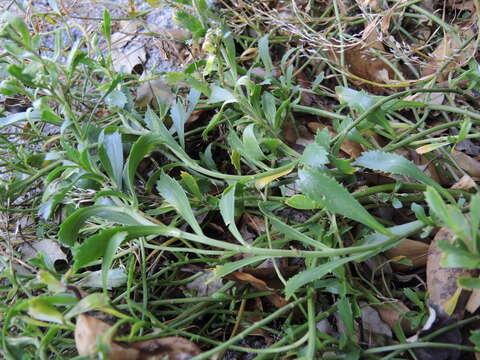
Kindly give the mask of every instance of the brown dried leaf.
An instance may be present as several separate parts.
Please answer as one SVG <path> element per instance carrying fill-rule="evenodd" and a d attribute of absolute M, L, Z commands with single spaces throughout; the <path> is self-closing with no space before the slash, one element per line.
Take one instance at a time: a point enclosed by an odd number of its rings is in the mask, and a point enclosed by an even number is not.
<path fill-rule="evenodd" d="M 317 95 L 311 93 L 305 92 L 302 91 L 301 96 L 301 105 L 308 106 L 312 105 L 315 101 L 317 97 Z M 310 89 L 311 85 L 311 84 L 304 72 L 303 71 L 299 73 L 298 73 L 296 77 L 296 80 L 301 87 L 305 89 Z"/>
<path fill-rule="evenodd" d="M 244 282 L 248 283 L 256 289 L 260 291 L 270 291 L 274 292 L 274 289 L 270 288 L 265 281 L 259 279 L 252 275 L 239 271 L 237 271 L 232 273 L 227 277 L 233 280 Z M 279 295 L 275 293 L 266 296 L 278 309 L 288 304 L 288 301 Z"/>
<path fill-rule="evenodd" d="M 366 305 L 365 303 L 361 303 L 361 317 L 363 334 L 363 338 L 366 338 L 367 342 L 371 346 L 384 342 L 383 336 L 390 338 L 392 337 L 392 333 L 391 329 L 388 324 L 383 321 L 376 310 L 371 306 Z"/>
<path fill-rule="evenodd" d="M 386 251 L 385 254 L 387 258 L 392 259 L 398 257 L 402 257 L 411 260 L 412 266 L 402 264 L 393 262 L 392 261 L 391 265 L 393 269 L 403 271 L 410 270 L 416 268 L 425 266 L 427 262 L 428 250 L 429 246 L 422 242 L 409 239 L 406 239 L 398 245 Z"/>
<path fill-rule="evenodd" d="M 103 339 L 109 341 L 108 345 L 110 349 L 107 360 L 162 360 L 166 358 L 170 360 L 187 360 L 201 353 L 200 349 L 190 341 L 180 337 L 167 337 L 163 338 L 127 344 L 122 344 Z M 82 314 L 77 318 L 77 322 L 74 334 L 77 350 L 80 356 L 90 356 L 94 359 L 94 355 L 98 353 L 97 346 L 97 339 L 111 329 L 110 325 L 89 315 Z"/>
<path fill-rule="evenodd" d="M 477 311 L 480 306 L 480 289 L 474 289 L 471 294 L 465 307 L 468 312 L 473 313 Z"/>
<path fill-rule="evenodd" d="M 413 330 L 411 329 L 410 322 L 405 318 L 404 314 L 411 310 L 400 300 L 396 300 L 395 303 L 379 305 L 372 305 L 377 311 L 381 319 L 390 326 L 392 330 L 399 322 L 404 332 L 408 335 L 412 334 Z"/>
<path fill-rule="evenodd" d="M 243 219 L 249 228 L 250 228 L 255 231 L 256 234 L 259 235 L 265 233 L 266 229 L 265 222 L 263 218 L 247 213 L 243 214 Z"/>
<path fill-rule="evenodd" d="M 448 5 L 454 9 L 461 10 L 467 10 L 471 11 L 475 9 L 475 4 L 473 0 L 448 0 L 447 3 Z"/>
<path fill-rule="evenodd" d="M 468 190 L 474 188 L 476 184 L 475 183 L 473 179 L 469 176 L 467 175 L 465 175 L 455 183 L 451 188 L 452 189 Z"/>
<path fill-rule="evenodd" d="M 113 33 L 111 37 L 111 45 L 112 43 L 111 52 L 112 64 L 115 71 L 130 74 L 138 71 L 134 71 L 138 66 L 142 66 L 140 73 L 143 72 L 143 65 L 146 60 L 146 51 L 144 46 L 135 41 L 136 34 L 139 27 L 140 26 L 138 21 L 122 21 L 120 23 L 121 31 Z"/>
<path fill-rule="evenodd" d="M 373 82 L 382 84 L 387 83 L 394 78 L 394 73 L 390 66 L 378 57 L 373 54 L 370 50 L 376 50 L 381 52 L 385 51 L 384 44 L 380 41 L 381 37 L 379 32 L 377 23 L 372 22 L 365 28 L 363 37 L 361 42 L 350 47 L 345 48 L 344 53 L 344 58 L 347 71 L 355 77 L 368 82 Z M 340 59 L 341 49 L 337 46 L 331 46 L 329 52 L 332 59 L 337 65 L 341 64 Z M 365 86 L 370 90 L 374 92 L 378 92 L 377 88 L 369 86 Z M 384 54 L 385 58 L 390 55 Z"/>
<path fill-rule="evenodd" d="M 97 339 L 108 331 L 111 327 L 110 325 L 89 315 L 83 315 L 78 316 L 74 334 L 75 342 L 79 356 L 93 356 L 98 352 L 97 347 L 98 342 Z M 110 351 L 108 357 L 111 360 L 133 360 L 138 358 L 138 351 L 134 349 L 126 349 L 122 346 L 113 342 L 109 343 Z"/>
<path fill-rule="evenodd" d="M 454 150 L 451 154 L 452 158 L 457 162 L 460 167 L 474 177 L 480 177 L 480 161 L 476 160 L 468 155 L 462 152 L 456 151 Z"/>
<path fill-rule="evenodd" d="M 470 26 L 472 25 L 467 25 L 463 27 L 458 27 L 458 36 L 452 32 L 453 33 L 446 33 L 444 37 L 438 46 L 430 56 L 432 60 L 422 69 L 422 76 L 437 74 L 447 61 L 448 63 L 441 74 L 438 74 L 438 81 L 445 81 L 450 70 L 464 66 L 475 53 L 476 49 L 476 42 L 472 42 L 465 48 L 461 51 L 462 44 L 468 39 L 475 35 Z"/>
<path fill-rule="evenodd" d="M 452 299 L 458 294 L 457 291 L 458 290 L 457 279 L 462 276 L 471 276 L 471 272 L 462 268 L 445 268 L 440 265 L 440 261 L 443 253 L 438 249 L 437 244 L 440 241 L 451 241 L 453 237 L 453 231 L 443 226 L 438 232 L 430 245 L 427 263 L 427 289 L 429 294 L 429 298 L 432 303 L 449 315 L 446 306 L 450 307 Z M 458 301 L 452 306 L 455 310 L 452 315 L 458 318 L 463 317 L 465 299 L 461 295 Z"/>
<path fill-rule="evenodd" d="M 381 9 L 382 0 L 356 0 L 356 1 L 360 6 L 367 7 L 371 8 L 371 10 L 377 10 Z"/>
<path fill-rule="evenodd" d="M 197 345 L 184 338 L 176 336 L 168 337 L 156 339 L 130 344 L 130 347 L 136 349 L 139 353 L 138 360 L 161 360 L 165 359 L 174 360 L 188 360 L 200 354 L 201 352 Z M 116 358 L 111 360 L 117 360 Z"/>
<path fill-rule="evenodd" d="M 412 95 L 405 98 L 405 100 L 410 101 L 414 101 L 421 102 L 429 104 L 433 104 L 438 105 L 442 104 L 445 98 L 445 94 L 441 93 L 419 93 Z"/>
<path fill-rule="evenodd" d="M 166 104 L 173 104 L 175 97 L 170 88 L 166 83 L 159 79 L 155 79 L 142 83 L 137 90 L 137 94 L 135 100 L 136 107 L 143 108 L 152 103 L 154 108 L 158 107 L 157 99 L 162 102 Z"/>

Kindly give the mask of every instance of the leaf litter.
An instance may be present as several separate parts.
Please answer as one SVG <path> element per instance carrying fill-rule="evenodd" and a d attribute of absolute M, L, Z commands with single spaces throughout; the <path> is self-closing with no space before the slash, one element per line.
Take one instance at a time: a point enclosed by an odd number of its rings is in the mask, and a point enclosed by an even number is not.
<path fill-rule="evenodd" d="M 479 78 L 476 2 L 309 1 L 275 2 L 221 1 L 213 5 L 201 0 L 168 2 L 179 29 L 154 28 L 144 21 L 163 5 L 157 1 L 108 8 L 92 17 L 86 5 L 50 2 L 51 11 L 39 14 L 2 18 L 1 42 L 9 63 L 0 64 L 1 94 L 9 99 L 22 99 L 25 109 L 9 104 L 0 114 L 2 159 L 0 180 L 3 293 L 3 352 L 9 356 L 70 358 L 75 355 L 113 359 L 302 358 L 374 358 L 381 356 L 427 359 L 470 358 L 478 353 L 478 329 L 480 246 L 479 224 L 478 108 Z M 41 32 L 45 23 L 56 26 L 66 18 L 77 21 L 83 37 Z M 181 63 L 175 72 L 158 72 L 152 62 L 171 57 Z M 152 59 L 144 40 L 162 43 L 162 56 Z M 44 242 L 51 246 L 26 255 L 22 249 Z M 56 128 L 54 136 L 44 132 L 45 124 Z M 51 345 L 42 345 L 45 328 Z M 16 147 L 11 134 L 26 143 Z M 28 221 L 18 222 L 18 214 L 26 214 Z M 31 272 L 19 272 L 18 263 Z"/>

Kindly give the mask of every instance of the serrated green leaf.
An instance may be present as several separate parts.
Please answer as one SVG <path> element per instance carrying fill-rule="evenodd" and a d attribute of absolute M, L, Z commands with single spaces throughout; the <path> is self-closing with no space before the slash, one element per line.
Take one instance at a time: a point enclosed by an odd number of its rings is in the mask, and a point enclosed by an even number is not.
<path fill-rule="evenodd" d="M 179 25 L 187 29 L 192 33 L 193 39 L 197 39 L 205 35 L 205 30 L 202 25 L 201 21 L 194 16 L 189 13 L 185 11 L 181 10 L 176 12 L 174 16 L 174 21 Z"/>
<path fill-rule="evenodd" d="M 180 173 L 183 182 L 188 188 L 192 193 L 194 195 L 199 199 L 201 199 L 204 197 L 200 189 L 196 179 L 190 174 L 188 172 L 182 171 L 181 174 Z"/>
<path fill-rule="evenodd" d="M 185 140 L 184 129 L 185 123 L 188 119 L 188 115 L 185 109 L 181 103 L 176 101 L 171 108 L 171 115 L 173 122 L 174 127 L 178 135 L 178 138 L 182 148 L 185 148 Z"/>
<path fill-rule="evenodd" d="M 326 149 L 322 146 L 315 142 L 308 145 L 305 149 L 300 160 L 303 164 L 311 166 L 317 168 L 322 168 L 329 162 L 328 157 L 328 153 Z"/>
<path fill-rule="evenodd" d="M 326 127 L 321 130 L 317 130 L 317 131 L 315 135 L 315 142 L 319 145 L 323 147 L 328 150 L 330 147 L 331 138 L 331 134 L 329 130 Z"/>
<path fill-rule="evenodd" d="M 38 272 L 37 277 L 38 281 L 43 284 L 47 285 L 48 289 L 53 292 L 56 293 L 60 292 L 65 291 L 66 288 L 64 284 L 48 271 L 43 269 Z"/>
<path fill-rule="evenodd" d="M 444 252 L 440 261 L 440 265 L 444 267 L 455 268 L 473 269 L 477 269 L 480 265 L 480 256 L 476 255 L 469 251 L 454 246 L 447 241 L 438 241 L 438 248 Z"/>
<path fill-rule="evenodd" d="M 23 112 L 11 114 L 5 117 L 1 118 L 0 119 L 0 129 L 7 126 L 11 125 L 17 122 L 22 121 L 29 119 L 30 119 L 36 122 L 37 121 L 41 119 L 41 112 L 36 110 L 33 111 Z"/>
<path fill-rule="evenodd" d="M 98 293 L 94 293 L 87 296 L 82 299 L 72 308 L 65 315 L 65 319 L 70 319 L 83 313 L 94 310 L 99 310 L 111 314 L 120 318 L 128 318 L 128 317 L 114 309 L 109 305 L 109 298 L 104 294 Z"/>
<path fill-rule="evenodd" d="M 374 170 L 406 176 L 431 186 L 440 192 L 450 200 L 454 201 L 451 195 L 437 183 L 432 179 L 426 175 L 413 163 L 402 156 L 396 154 L 379 151 L 369 151 L 364 153 L 357 159 L 353 165 L 360 166 Z"/>
<path fill-rule="evenodd" d="M 145 156 L 153 150 L 157 146 L 162 143 L 162 139 L 159 135 L 155 134 L 150 134 L 143 136 L 139 137 L 132 147 L 127 162 L 127 180 L 128 186 L 132 195 L 135 195 L 135 189 L 134 184 L 135 178 L 135 174 L 138 166 Z"/>
<path fill-rule="evenodd" d="M 362 205 L 342 186 L 330 177 L 316 169 L 299 170 L 299 178 L 298 183 L 299 187 L 304 194 L 324 207 L 331 212 L 344 216 L 361 223 L 383 234 L 390 235 L 389 231 L 364 209 Z"/>
<path fill-rule="evenodd" d="M 438 192 L 432 187 L 427 187 L 427 189 L 424 194 L 425 194 L 425 198 L 430 208 L 430 211 L 434 213 L 444 224 L 454 230 L 455 234 L 460 237 L 465 241 L 469 234 L 469 225 L 467 220 L 458 208 L 454 205 L 446 205 Z"/>
<path fill-rule="evenodd" d="M 109 11 L 105 7 L 103 14 L 103 22 L 102 26 L 103 34 L 105 37 L 108 45 L 110 46 L 111 44 L 111 19 Z"/>

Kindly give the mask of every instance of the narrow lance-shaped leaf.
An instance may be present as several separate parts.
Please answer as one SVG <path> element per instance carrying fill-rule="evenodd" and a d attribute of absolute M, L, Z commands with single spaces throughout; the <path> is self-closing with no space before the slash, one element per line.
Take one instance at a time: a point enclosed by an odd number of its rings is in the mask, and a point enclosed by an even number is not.
<path fill-rule="evenodd" d="M 32 298 L 29 302 L 29 306 L 28 311 L 29 315 L 36 319 L 43 321 L 52 322 L 61 324 L 64 322 L 62 314 L 49 302 L 42 298 Z"/>
<path fill-rule="evenodd" d="M 270 56 L 268 35 L 266 35 L 261 38 L 260 38 L 258 42 L 259 52 L 261 59 L 265 67 L 265 69 L 270 76 L 272 76 L 273 65 L 272 60 Z"/>
<path fill-rule="evenodd" d="M 173 206 L 182 217 L 192 228 L 197 234 L 201 235 L 202 233 L 201 228 L 196 219 L 185 192 L 178 182 L 166 174 L 163 174 L 157 184 L 157 188 L 160 194 L 169 204 Z"/>
<path fill-rule="evenodd" d="M 390 235 L 390 232 L 371 215 L 363 207 L 347 190 L 332 178 L 318 170 L 312 169 L 308 169 L 299 171 L 299 177 L 298 184 L 301 191 L 307 196 L 320 204 L 328 210 L 334 213 L 339 214 L 361 223 L 383 234 Z"/>
<path fill-rule="evenodd" d="M 171 110 L 171 115 L 173 122 L 174 127 L 178 135 L 179 140 L 182 147 L 183 148 L 185 148 L 184 126 L 187 119 L 187 114 L 183 106 L 180 102 L 177 101 L 172 107 Z"/>
<path fill-rule="evenodd" d="M 248 157 L 257 160 L 261 160 L 265 158 L 265 157 L 260 147 L 258 139 L 256 137 L 254 130 L 254 124 L 250 124 L 244 130 L 242 138 L 245 152 L 247 153 Z"/>
<path fill-rule="evenodd" d="M 263 261 L 269 258 L 268 256 L 254 256 L 246 258 L 237 261 L 229 262 L 223 265 L 217 266 L 214 273 L 216 278 L 220 278 L 225 276 L 246 266 Z"/>
<path fill-rule="evenodd" d="M 123 159 L 123 150 L 121 136 L 117 130 L 116 132 L 109 134 L 105 135 L 102 146 L 99 150 L 99 154 L 103 164 L 104 164 L 105 168 L 109 175 L 114 181 L 118 188 L 121 189 L 122 185 Z"/>
<path fill-rule="evenodd" d="M 334 270 L 340 266 L 357 259 L 366 255 L 364 254 L 357 254 L 349 257 L 337 259 L 313 268 L 311 268 L 299 273 L 288 280 L 285 288 L 285 292 L 287 299 L 291 297 L 295 292 L 297 290 L 303 286 L 313 281 L 321 279 L 324 276 Z"/>
<path fill-rule="evenodd" d="M 240 243 L 245 246 L 250 246 L 245 241 L 239 231 L 235 223 L 235 218 L 234 220 L 235 212 L 235 192 L 236 186 L 234 183 L 225 190 L 219 203 L 220 212 L 225 223 L 228 227 L 229 230 Z"/>
<path fill-rule="evenodd" d="M 65 220 L 60 227 L 59 235 L 59 241 L 66 246 L 73 246 L 78 237 L 78 234 L 81 228 L 88 218 L 93 217 L 98 217 L 117 223 L 125 225 L 153 225 L 153 223 L 143 217 L 130 209 L 118 206 L 98 205 L 94 205 L 89 207 L 79 209 L 76 211 Z"/>
<path fill-rule="evenodd" d="M 120 245 L 126 238 L 128 234 L 127 232 L 121 232 L 117 233 L 110 238 L 106 247 L 106 250 L 103 255 L 102 270 L 102 286 L 104 291 L 108 290 L 107 289 L 107 282 L 109 274 L 109 270 L 113 262 L 114 256 L 117 249 Z"/>
<path fill-rule="evenodd" d="M 162 143 L 163 139 L 159 134 L 149 134 L 139 137 L 138 139 L 133 145 L 130 152 L 126 167 L 127 169 L 127 183 L 131 193 L 135 196 L 135 189 L 134 184 L 135 174 L 138 166 L 142 159 L 149 153 L 158 145 Z"/>

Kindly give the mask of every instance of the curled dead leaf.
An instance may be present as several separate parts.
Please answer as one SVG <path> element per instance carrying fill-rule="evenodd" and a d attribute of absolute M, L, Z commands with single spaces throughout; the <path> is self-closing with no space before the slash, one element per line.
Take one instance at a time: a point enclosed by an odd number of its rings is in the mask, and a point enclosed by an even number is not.
<path fill-rule="evenodd" d="M 416 268 L 425 266 L 427 262 L 428 251 L 429 247 L 428 245 L 422 242 L 409 239 L 405 239 L 398 245 L 386 251 L 385 255 L 390 259 L 401 257 L 411 260 L 412 266 L 402 264 L 394 262 L 391 263 L 392 268 L 396 270 L 404 271 Z"/>
<path fill-rule="evenodd" d="M 454 185 L 452 185 L 451 189 L 468 190 L 474 188 L 476 185 L 474 181 L 470 176 L 466 175 L 465 175 L 457 181 Z"/>
<path fill-rule="evenodd" d="M 465 300 L 461 293 L 461 289 L 457 286 L 457 279 L 462 276 L 472 276 L 471 272 L 462 268 L 443 268 L 440 264 L 442 253 L 437 246 L 438 241 L 451 241 L 454 235 L 453 231 L 443 226 L 438 232 L 430 245 L 427 263 L 427 286 L 430 302 L 442 310 L 448 315 L 452 315 L 458 318 L 463 318 L 464 306 Z"/>

